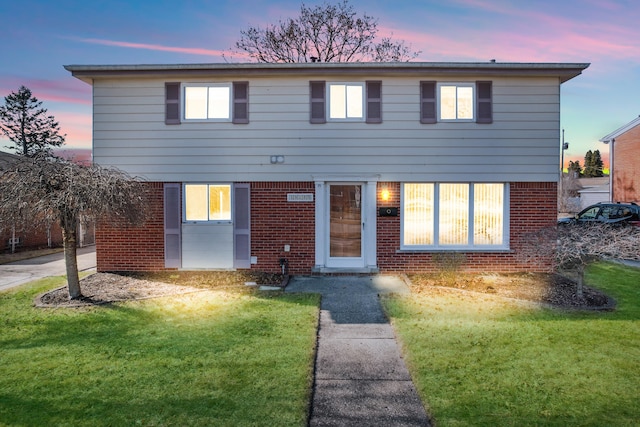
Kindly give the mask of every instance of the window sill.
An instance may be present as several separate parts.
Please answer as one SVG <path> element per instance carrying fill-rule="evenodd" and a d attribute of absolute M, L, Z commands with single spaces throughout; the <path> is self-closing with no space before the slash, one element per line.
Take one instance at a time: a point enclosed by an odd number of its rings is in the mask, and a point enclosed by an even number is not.
<path fill-rule="evenodd" d="M 507 247 L 496 247 L 492 248 L 482 247 L 432 247 L 434 248 L 415 249 L 403 248 L 395 251 L 399 254 L 408 254 L 431 253 L 454 252 L 471 252 L 494 253 L 508 253 L 513 252 Z"/>
<path fill-rule="evenodd" d="M 186 225 L 231 225 L 233 221 L 229 220 L 211 220 L 209 221 L 183 221 L 182 223 Z"/>
<path fill-rule="evenodd" d="M 191 119 L 183 118 L 181 122 L 182 124 L 197 123 L 232 123 L 232 119 L 230 118 L 218 119 Z"/>

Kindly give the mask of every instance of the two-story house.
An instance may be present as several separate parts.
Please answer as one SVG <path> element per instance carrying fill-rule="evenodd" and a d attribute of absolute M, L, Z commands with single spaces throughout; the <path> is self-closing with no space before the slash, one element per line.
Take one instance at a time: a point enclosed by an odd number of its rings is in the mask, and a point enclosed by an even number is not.
<path fill-rule="evenodd" d="M 428 271 L 440 268 L 437 254 L 457 253 L 464 259 L 462 268 L 475 271 L 547 271 L 552 261 L 544 256 L 535 261 L 524 252 L 536 252 L 531 235 L 556 224 L 560 121 L 560 84 L 580 74 L 589 64 L 545 63 L 491 63 L 340 63 L 141 65 L 73 65 L 64 67 L 76 77 L 93 86 L 93 152 L 96 163 L 113 166 L 148 180 L 153 216 L 144 227 L 133 228 L 122 224 L 102 224 L 96 234 L 99 271 L 179 269 L 253 269 L 279 272 L 285 263 L 292 274 L 319 272 Z"/>

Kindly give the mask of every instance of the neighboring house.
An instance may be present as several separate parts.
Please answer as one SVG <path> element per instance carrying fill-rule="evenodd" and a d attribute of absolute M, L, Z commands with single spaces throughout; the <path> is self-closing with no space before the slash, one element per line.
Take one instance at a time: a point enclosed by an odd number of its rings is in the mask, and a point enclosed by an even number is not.
<path fill-rule="evenodd" d="M 560 84 L 581 74 L 588 64 L 540 63 L 339 63 L 143 65 L 66 65 L 73 76 L 93 85 L 93 160 L 145 178 L 153 196 L 150 207 L 154 213 L 144 228 L 115 223 L 98 225 L 97 236 L 98 271 L 184 269 L 248 269 L 277 272 L 286 264 L 292 274 L 322 272 L 436 271 L 447 258 L 440 253 L 463 254 L 463 269 L 475 271 L 548 271 L 551 258 L 529 256 L 537 251 L 532 236 L 556 224 L 560 124 Z"/>
<path fill-rule="evenodd" d="M 610 170 L 611 183 L 610 196 L 611 201 L 631 202 L 640 203 L 640 116 L 620 128 L 600 139 L 600 141 L 609 144 Z"/>
<path fill-rule="evenodd" d="M 20 250 L 35 248 L 54 247 L 61 246 L 62 242 L 62 233 L 61 229 L 57 223 L 51 223 L 49 227 L 43 226 L 30 226 L 27 224 L 8 224 L 0 221 L 0 252 L 13 252 Z M 20 158 L 16 155 L 0 151 L 0 174 L 2 174 L 2 170 L 11 167 L 12 164 Z"/>

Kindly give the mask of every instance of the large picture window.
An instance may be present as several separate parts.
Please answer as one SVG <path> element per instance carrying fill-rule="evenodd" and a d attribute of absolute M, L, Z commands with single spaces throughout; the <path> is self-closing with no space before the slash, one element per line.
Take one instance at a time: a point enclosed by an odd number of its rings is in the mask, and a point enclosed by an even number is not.
<path fill-rule="evenodd" d="M 507 185 L 500 183 L 405 183 L 403 187 L 402 200 L 402 248 L 407 249 L 467 249 L 506 248 L 508 244 L 506 228 L 507 220 Z"/>
<path fill-rule="evenodd" d="M 184 188 L 185 200 L 185 221 L 231 221 L 231 185 L 227 184 L 185 184 Z"/>

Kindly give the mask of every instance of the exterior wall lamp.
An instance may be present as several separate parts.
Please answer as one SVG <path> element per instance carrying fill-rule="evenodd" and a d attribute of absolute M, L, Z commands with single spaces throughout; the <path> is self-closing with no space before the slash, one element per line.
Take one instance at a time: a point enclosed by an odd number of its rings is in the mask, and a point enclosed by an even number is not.
<path fill-rule="evenodd" d="M 387 201 L 390 199 L 390 192 L 388 188 L 384 186 L 381 192 L 381 200 L 386 202 Z"/>

